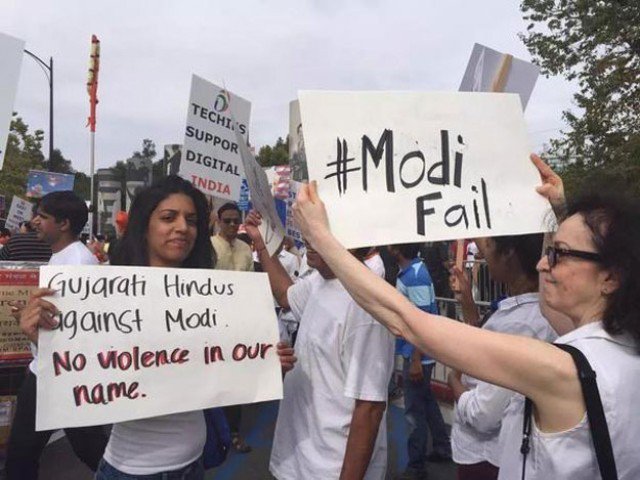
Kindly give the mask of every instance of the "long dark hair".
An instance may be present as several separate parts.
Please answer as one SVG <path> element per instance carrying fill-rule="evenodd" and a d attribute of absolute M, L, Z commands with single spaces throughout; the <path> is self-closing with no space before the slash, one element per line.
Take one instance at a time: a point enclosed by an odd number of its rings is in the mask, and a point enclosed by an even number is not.
<path fill-rule="evenodd" d="M 196 209 L 197 217 L 197 232 L 195 244 L 189 255 L 182 264 L 182 268 L 213 268 L 216 262 L 215 254 L 208 235 L 209 207 L 205 196 L 189 182 L 175 175 L 171 175 L 142 190 L 136 195 L 129 213 L 129 222 L 125 233 L 110 261 L 111 265 L 149 266 L 149 257 L 147 237 L 148 226 L 152 212 L 157 208 L 158 204 L 173 194 L 184 194 L 191 198 Z"/>
<path fill-rule="evenodd" d="M 568 206 L 568 215 L 581 214 L 591 234 L 592 240 L 602 258 L 602 267 L 611 271 L 617 278 L 620 286 L 608 296 L 602 321 L 606 331 L 611 334 L 628 333 L 633 337 L 640 353 L 640 202 L 612 194 L 597 194 L 591 193 L 578 198 Z"/>

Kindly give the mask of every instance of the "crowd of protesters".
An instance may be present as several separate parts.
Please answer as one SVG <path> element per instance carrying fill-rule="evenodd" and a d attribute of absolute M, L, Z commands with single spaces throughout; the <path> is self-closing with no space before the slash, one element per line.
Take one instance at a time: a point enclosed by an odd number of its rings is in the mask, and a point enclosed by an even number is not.
<path fill-rule="evenodd" d="M 640 208 L 631 200 L 591 194 L 566 204 L 561 179 L 537 157 L 531 156 L 543 180 L 538 192 L 549 200 L 561 221 L 554 237 L 543 238 L 543 234 L 482 238 L 467 247 L 465 269 L 448 268 L 437 247 L 411 244 L 345 250 L 331 234 L 323 205 L 313 184 L 302 186 L 294 210 L 305 244 L 296 246 L 289 238 L 274 255 L 269 255 L 259 230 L 261 216 L 255 211 L 244 217 L 236 204 L 229 202 L 212 213 L 206 197 L 187 181 L 172 175 L 138 193 L 129 211 L 116 216 L 117 237 L 107 242 L 99 238 L 85 245 L 78 239 L 87 219 L 87 205 L 71 192 L 52 192 L 42 199 L 24 233 L 0 232 L 0 260 L 47 262 L 51 265 L 118 265 L 267 272 L 282 336 L 277 350 L 285 377 L 269 465 L 270 474 L 280 480 L 335 479 L 384 479 L 387 473 L 387 413 L 396 355 L 402 358 L 402 393 L 408 432 L 408 465 L 398 479 L 427 479 L 427 463 L 456 461 L 459 479 L 598 479 L 602 468 L 595 446 L 603 440 L 589 429 L 593 421 L 572 354 L 552 344 L 571 345 L 582 351 L 595 372 L 618 479 L 640 479 L 640 460 L 636 446 L 640 436 L 640 418 L 633 408 L 640 371 L 640 279 Z M 115 424 L 112 428 L 94 427 L 65 429 L 75 454 L 102 479 L 202 479 L 206 424 L 202 411 L 194 411 Z M 38 330 L 55 328 L 55 306 L 46 299 L 54 292 L 39 288 L 24 307 L 13 306 L 15 316 L 32 343 L 34 358 L 20 391 L 8 446 L 6 472 L 8 480 L 38 478 L 39 457 L 53 432 L 35 432 L 36 373 Z M 472 292 L 474 257 L 485 261 L 493 281 L 505 284 L 508 296 L 496 299 L 487 315 L 481 317 Z M 448 382 L 456 402 L 451 433 L 447 428 L 430 384 L 436 360 L 452 368 Z M 232 448 L 246 455 L 252 450 L 240 435 L 241 405 L 225 408 L 232 436 Z M 435 300 L 440 289 L 451 291 L 460 305 L 461 321 L 441 316 Z"/>

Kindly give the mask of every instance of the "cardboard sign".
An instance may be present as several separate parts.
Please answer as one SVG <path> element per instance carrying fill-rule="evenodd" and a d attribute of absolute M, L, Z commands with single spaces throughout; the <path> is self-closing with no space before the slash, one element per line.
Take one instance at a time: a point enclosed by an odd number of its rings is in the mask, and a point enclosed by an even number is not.
<path fill-rule="evenodd" d="M 5 223 L 5 227 L 14 232 L 18 230 L 20 223 L 30 220 L 32 216 L 32 211 L 33 205 L 28 201 L 14 195 L 13 197 L 11 206 Z"/>
<path fill-rule="evenodd" d="M 529 149 L 521 105 L 517 95 L 474 93 L 300 92 L 300 102 L 310 178 L 318 181 L 320 195 L 326 205 L 333 233 L 349 248 L 368 246 L 538 232 L 547 230 L 550 211 L 549 203 L 534 191 L 540 176 L 529 160 Z"/>
<path fill-rule="evenodd" d="M 309 177 L 308 173 L 304 142 L 303 130 L 300 111 L 299 100 L 290 101 L 289 108 L 289 154 L 291 170 L 291 178 L 295 181 L 302 182 L 307 181 Z"/>
<path fill-rule="evenodd" d="M 238 130 L 236 130 L 236 136 L 240 151 L 246 177 L 249 187 L 253 208 L 261 214 L 262 218 L 262 223 L 259 228 L 269 255 L 273 255 L 284 239 L 284 229 L 276 210 L 274 200 L 271 189 L 271 185 L 264 170 L 260 166 L 244 141 Z"/>
<path fill-rule="evenodd" d="M 297 242 L 303 242 L 302 234 L 295 222 L 293 216 L 293 206 L 299 189 L 302 183 L 291 180 L 289 184 L 286 215 L 286 235 L 290 237 Z"/>
<path fill-rule="evenodd" d="M 25 42 L 21 40 L 2 33 L 0 33 L 0 143 L 0 170 L 3 165 L 9 131 L 17 89 L 22 61 Z"/>
<path fill-rule="evenodd" d="M 36 170 L 31 170 L 28 172 L 27 185 L 27 191 L 26 196 L 29 198 L 41 198 L 47 194 L 56 191 L 73 191 L 75 178 L 75 175 L 49 172 Z"/>
<path fill-rule="evenodd" d="M 502 85 L 495 85 L 496 79 L 500 78 L 499 71 L 504 65 L 504 59 L 505 55 L 500 52 L 479 44 L 475 44 L 459 89 L 466 92 L 484 92 L 499 91 L 507 93 L 516 93 L 520 95 L 523 111 L 526 107 L 540 72 L 539 67 L 526 61 L 511 57 L 509 67 L 504 76 Z"/>
<path fill-rule="evenodd" d="M 240 197 L 241 181 L 243 176 L 242 163 L 238 147 L 235 131 L 237 130 L 246 143 L 247 142 L 251 106 L 250 102 L 219 87 L 193 74 L 186 126 L 185 137 L 180 164 L 179 174 L 207 195 L 237 201 Z"/>
<path fill-rule="evenodd" d="M 10 302 L 15 302 L 19 304 L 26 304 L 31 294 L 38 286 L 38 269 L 19 269 L 13 268 L 9 269 L 3 268 L 0 272 L 0 362 L 31 359 L 30 341 L 22 332 L 17 321 L 11 314 Z"/>
<path fill-rule="evenodd" d="M 40 285 L 58 290 L 51 300 L 57 306 L 59 326 L 53 331 L 40 331 L 39 341 L 36 430 L 42 430 L 112 423 L 226 405 L 241 404 L 277 399 L 282 397 L 281 369 L 276 351 L 278 329 L 267 275 L 262 273 L 170 268 L 106 266 L 47 266 L 40 269 Z"/>

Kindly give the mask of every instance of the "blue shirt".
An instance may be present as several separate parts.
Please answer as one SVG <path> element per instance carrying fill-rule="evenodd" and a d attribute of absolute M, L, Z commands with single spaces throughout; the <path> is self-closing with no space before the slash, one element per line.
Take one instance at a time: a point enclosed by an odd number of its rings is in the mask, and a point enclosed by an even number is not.
<path fill-rule="evenodd" d="M 417 307 L 426 312 L 434 314 L 438 314 L 438 310 L 435 298 L 435 293 L 431 277 L 423 261 L 419 258 L 414 258 L 410 264 L 399 272 L 396 283 L 396 288 Z M 398 338 L 396 344 L 396 353 L 401 355 L 406 359 L 411 357 L 415 347 L 402 338 Z M 423 354 L 422 357 L 422 364 L 427 364 L 434 363 L 434 360 Z"/>

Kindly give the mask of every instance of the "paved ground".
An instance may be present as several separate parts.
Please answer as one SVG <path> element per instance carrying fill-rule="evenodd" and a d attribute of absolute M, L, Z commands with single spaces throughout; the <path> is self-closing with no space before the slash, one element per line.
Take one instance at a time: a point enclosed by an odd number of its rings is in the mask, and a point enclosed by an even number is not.
<path fill-rule="evenodd" d="M 243 419 L 243 429 L 247 442 L 255 449 L 249 454 L 231 454 L 222 466 L 207 472 L 206 478 L 218 480 L 271 480 L 268 470 L 268 463 L 277 411 L 277 402 L 270 402 L 245 407 Z M 64 437 L 48 446 L 41 462 L 41 480 L 88 480 L 92 478 L 91 474 L 74 456 L 67 441 Z M 387 479 L 390 480 L 403 470 L 407 460 L 406 451 L 406 430 L 401 408 L 391 405 L 388 417 L 389 445 L 389 465 Z M 455 466 L 451 464 L 429 464 L 429 480 L 453 480 L 455 476 Z"/>

